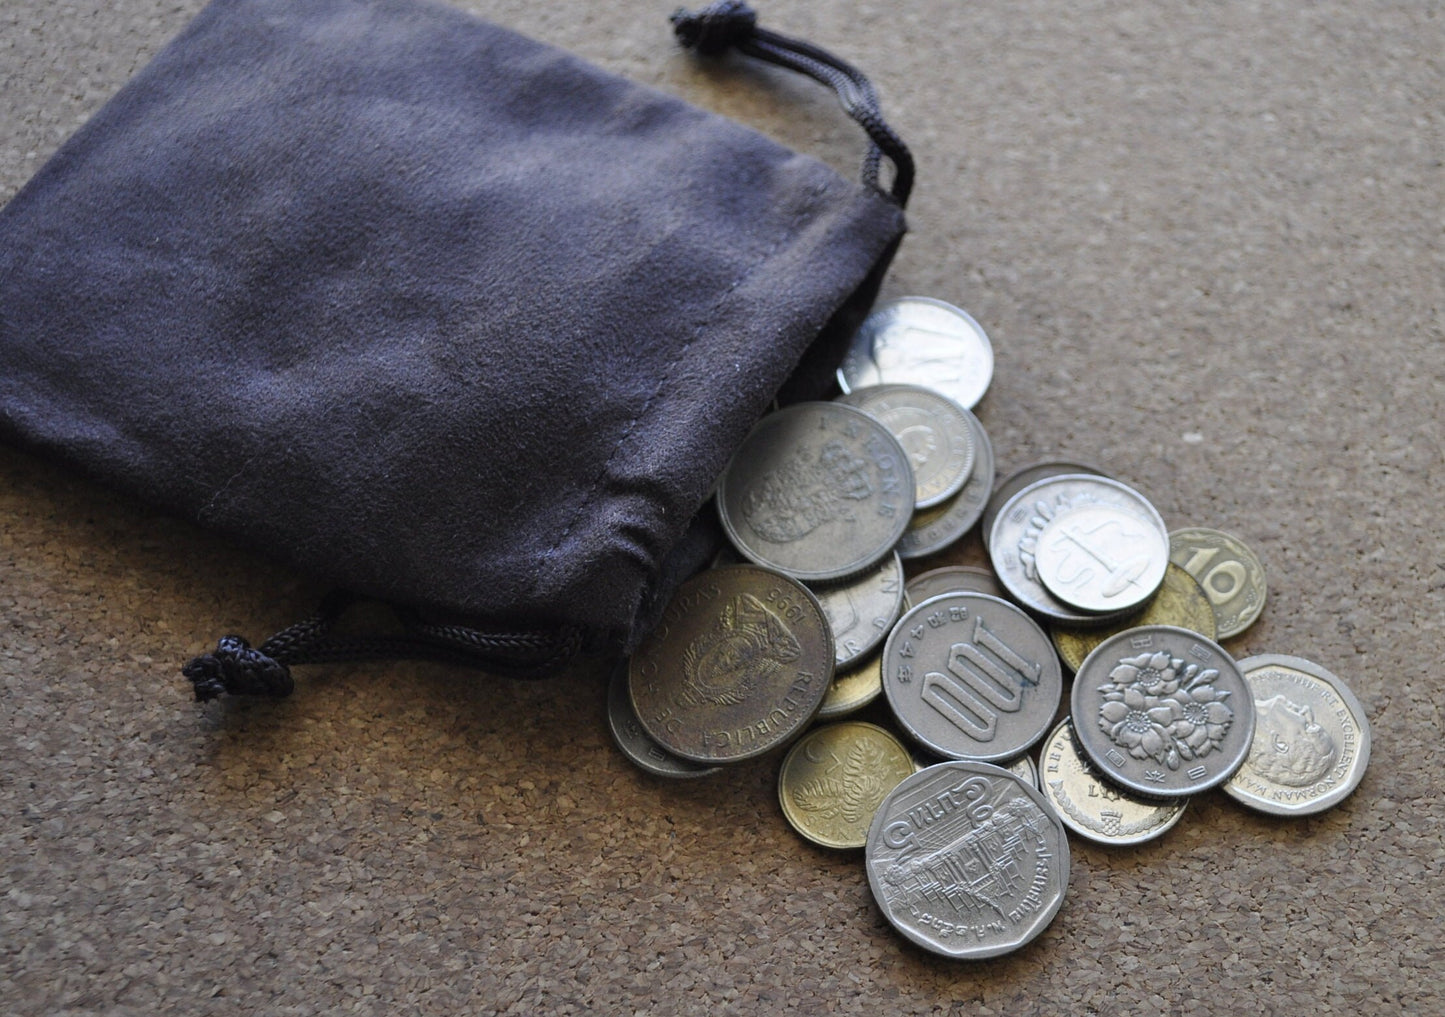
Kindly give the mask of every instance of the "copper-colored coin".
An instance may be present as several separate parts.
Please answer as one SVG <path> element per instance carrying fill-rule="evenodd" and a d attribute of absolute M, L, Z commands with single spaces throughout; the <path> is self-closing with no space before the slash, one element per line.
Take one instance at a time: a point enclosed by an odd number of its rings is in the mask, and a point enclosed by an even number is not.
<path fill-rule="evenodd" d="M 903 779 L 913 773 L 912 758 L 899 740 L 882 728 L 872 724 L 851 721 L 815 728 L 796 743 L 785 759 L 779 774 L 779 800 L 785 816 L 799 834 L 822 846 L 843 849 L 864 847 L 873 817 L 883 798 Z"/>
<path fill-rule="evenodd" d="M 1177 565 L 1169 564 L 1160 590 L 1141 612 L 1105 628 L 1079 629 L 1056 624 L 1051 630 L 1051 640 L 1061 659 L 1071 671 L 1077 671 L 1089 652 L 1109 637 L 1128 628 L 1147 625 L 1171 625 L 1197 632 L 1212 640 L 1216 638 L 1216 621 L 1214 611 L 1205 593 L 1191 575 Z"/>
<path fill-rule="evenodd" d="M 830 625 L 815 597 L 796 580 L 757 566 L 741 565 L 707 571 L 683 584 L 664 613 L 662 621 L 632 656 L 629 667 L 630 696 L 642 727 L 663 749 L 699 763 L 726 763 L 756 757 L 791 740 L 815 716 L 833 675 L 834 647 Z"/>

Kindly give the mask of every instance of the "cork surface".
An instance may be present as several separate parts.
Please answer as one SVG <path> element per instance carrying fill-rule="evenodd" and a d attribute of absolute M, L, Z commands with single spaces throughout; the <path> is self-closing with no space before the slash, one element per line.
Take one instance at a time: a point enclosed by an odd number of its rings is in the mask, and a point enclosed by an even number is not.
<path fill-rule="evenodd" d="M 0 447 L 0 1007 L 8 1014 L 766 1013 L 971 1014 L 1441 1013 L 1444 807 L 1437 786 L 1445 542 L 1437 491 L 1445 469 L 1445 197 L 1445 18 L 1433 4 L 1047 2 L 861 4 L 814 0 L 763 7 L 763 23 L 834 50 L 867 70 L 920 166 L 910 229 L 885 291 L 936 296 L 967 308 L 993 336 L 997 379 L 979 410 L 1005 473 L 1039 458 L 1083 458 L 1144 491 L 1170 526 L 1209 525 L 1239 533 L 1263 558 L 1271 590 L 1263 617 L 1227 649 L 1311 657 L 1347 681 L 1368 710 L 1375 745 L 1364 785 L 1334 811 L 1294 821 L 1253 814 L 1217 792 L 1203 797 L 1162 841 L 1113 851 L 1075 840 L 1068 898 L 1053 926 L 1020 953 L 976 965 L 935 958 L 894 935 L 871 900 L 859 855 L 814 848 L 788 829 L 776 801 L 777 754 L 700 781 L 672 784 L 636 771 L 612 746 L 604 724 L 605 669 L 590 661 L 536 684 L 417 664 L 298 668 L 299 691 L 282 703 L 193 703 L 177 666 L 228 631 L 259 639 L 311 611 L 322 589 L 314 582 L 16 450 Z M 0 2 L 0 199 L 5 199 L 198 9 L 196 0 L 35 3 Z M 863 151 L 857 130 L 815 84 L 735 59 L 702 68 L 671 43 L 664 4 L 507 2 L 469 8 L 626 75 L 746 122 L 851 174 Z M 982 560 L 975 539 L 912 568 Z"/>

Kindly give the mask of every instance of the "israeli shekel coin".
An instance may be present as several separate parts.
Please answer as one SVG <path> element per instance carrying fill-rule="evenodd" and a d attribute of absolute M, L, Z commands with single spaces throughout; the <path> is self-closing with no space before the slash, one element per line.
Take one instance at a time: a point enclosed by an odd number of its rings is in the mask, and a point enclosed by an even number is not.
<path fill-rule="evenodd" d="M 634 653 L 629 664 L 630 698 L 644 731 L 666 750 L 691 761 L 714 765 L 756 757 L 790 740 L 809 723 L 821 703 L 832 677 L 834 653 L 831 630 L 814 596 L 796 580 L 755 566 L 741 565 L 706 571 L 683 584 L 665 611 L 659 624 Z"/>
<path fill-rule="evenodd" d="M 818 720 L 835 719 L 858 711 L 882 694 L 882 678 L 881 653 L 876 653 L 842 671 L 836 671 L 817 715 Z"/>
<path fill-rule="evenodd" d="M 887 793 L 914 771 L 908 751 L 892 734 L 873 724 L 850 721 L 817 727 L 806 734 L 790 749 L 780 769 L 778 791 L 783 814 L 798 833 L 821 846 L 840 849 L 863 848 L 875 812 Z"/>
<path fill-rule="evenodd" d="M 1100 506 L 1138 513 L 1152 524 L 1159 517 L 1142 495 L 1120 482 L 1100 476 L 1064 474 L 1036 482 L 1015 494 L 995 517 L 989 544 L 990 558 L 997 576 L 1012 598 L 1027 609 L 1050 620 L 1083 626 L 1100 625 L 1128 616 L 1137 606 L 1108 612 L 1084 611 L 1062 602 L 1046 587 L 1039 572 L 1037 555 L 1041 538 L 1051 523 L 1068 512 L 1086 506 Z"/>
<path fill-rule="evenodd" d="M 894 548 L 911 518 L 914 484 L 906 456 L 897 441 L 882 424 L 858 409 L 834 402 L 799 403 L 763 418 L 742 443 L 719 482 L 716 498 L 723 527 L 732 543 L 746 558 L 804 581 L 823 582 L 849 577 L 876 565 Z"/>
<path fill-rule="evenodd" d="M 921 574 L 907 581 L 905 588 L 906 606 L 911 607 L 942 594 L 956 592 L 975 592 L 1006 599 L 1007 595 L 991 571 L 975 566 L 944 566 Z"/>
<path fill-rule="evenodd" d="M 1197 633 L 1170 626 L 1148 626 L 1127 630 L 1104 641 L 1088 655 L 1075 677 L 1070 705 L 1077 745 L 1104 778 L 1125 789 L 1149 797 L 1172 798 L 1195 794 L 1226 782 L 1243 764 L 1253 739 L 1255 712 L 1245 676 L 1225 650 Z"/>
<path fill-rule="evenodd" d="M 1181 568 L 1171 563 L 1168 567 L 1159 590 L 1142 611 L 1121 622 L 1099 629 L 1072 628 L 1057 624 L 1051 627 L 1051 639 L 1064 664 L 1072 671 L 1076 671 L 1090 651 L 1105 639 L 1127 628 L 1151 625 L 1171 625 L 1191 630 L 1211 639 L 1216 637 L 1216 619 L 1209 601 L 1195 579 Z"/>
<path fill-rule="evenodd" d="M 1188 800 L 1164 801 L 1136 797 L 1099 778 L 1095 768 L 1076 748 L 1070 723 L 1067 719 L 1056 727 L 1044 744 L 1041 754 L 1041 789 L 1066 827 L 1085 839 L 1109 846 L 1119 846 L 1143 843 L 1160 836 L 1175 825 L 1185 812 Z"/>
<path fill-rule="evenodd" d="M 915 510 L 931 507 L 947 500 L 961 490 L 972 471 L 976 456 L 975 441 L 967 410 L 934 390 L 917 385 L 886 384 L 855 389 L 836 400 L 863 410 L 882 422 L 897 439 L 908 456 L 915 482 Z"/>
<path fill-rule="evenodd" d="M 1103 476 L 1103 472 L 1089 465 L 1067 461 L 1044 461 L 1030 464 L 1015 471 L 1000 481 L 997 489 L 989 497 L 982 516 L 981 537 L 986 548 L 990 539 L 993 522 L 999 511 L 1016 493 L 1038 481 L 1066 474 Z"/>
<path fill-rule="evenodd" d="M 1243 767 L 1224 785 L 1225 792 L 1243 804 L 1263 812 L 1284 816 L 1308 815 L 1328 809 L 1348 796 L 1361 783 L 1369 760 L 1371 739 L 1368 720 L 1360 702 L 1342 681 L 1320 665 L 1301 658 L 1284 655 L 1258 655 L 1238 661 L 1252 694 L 1257 718 L 1253 743 Z"/>
<path fill-rule="evenodd" d="M 615 743 L 624 756 L 640 769 L 657 776 L 676 779 L 698 778 L 717 772 L 719 768 L 695 763 L 677 756 L 664 749 L 648 736 L 639 723 L 628 694 L 628 669 L 625 663 L 616 669 L 609 683 L 607 710 L 609 726 Z"/>
<path fill-rule="evenodd" d="M 855 578 L 825 585 L 810 585 L 830 623 L 835 643 L 835 670 L 848 668 L 882 643 L 902 611 L 904 595 L 903 565 L 897 554 L 888 554 L 881 564 Z"/>
<path fill-rule="evenodd" d="M 905 561 L 920 558 L 945 549 L 960 539 L 978 522 L 984 511 L 994 482 L 995 460 L 991 443 L 981 423 L 969 413 L 970 426 L 973 430 L 976 453 L 974 466 L 966 483 L 960 492 L 939 506 L 915 512 L 896 549 Z"/>
<path fill-rule="evenodd" d="M 951 761 L 931 766 L 903 780 L 881 803 L 868 834 L 865 861 L 870 887 L 883 915 L 909 940 L 935 953 L 958 959 L 983 959 L 1007 953 L 1028 943 L 1045 929 L 1061 908 L 1069 880 L 1070 856 L 1065 829 L 1037 789 L 1015 774 L 986 763 Z"/>
<path fill-rule="evenodd" d="M 845 394 L 861 387 L 890 383 L 916 384 L 937 390 L 968 410 L 981 400 L 992 380 L 994 361 L 992 347 L 985 330 L 966 312 L 943 301 L 924 297 L 906 297 L 878 305 L 855 334 L 838 372 L 839 383 Z"/>
<path fill-rule="evenodd" d="M 1260 617 L 1266 598 L 1265 571 L 1259 559 L 1249 547 L 1232 534 L 1208 528 L 1190 527 L 1169 532 L 1170 560 L 1194 576 L 1209 599 L 1217 618 L 1218 637 L 1225 640 L 1241 633 Z"/>
<path fill-rule="evenodd" d="M 1020 609 L 997 598 L 975 593 L 952 593 L 934 598 L 906 612 L 888 639 L 883 654 L 883 689 L 895 716 L 907 734 L 930 751 L 946 758 L 994 762 L 1011 760 L 1039 740 L 1049 728 L 1062 695 L 1062 669 L 1045 632 Z"/>
<path fill-rule="evenodd" d="M 1044 586 L 1057 598 L 1075 608 L 1097 614 L 1136 611 L 1157 592 L 1169 563 L 1168 531 L 1152 506 L 1141 498 L 1136 506 L 1127 509 L 1116 505 L 1087 502 L 1060 513 L 1041 530 L 1035 550 L 1035 567 Z"/>

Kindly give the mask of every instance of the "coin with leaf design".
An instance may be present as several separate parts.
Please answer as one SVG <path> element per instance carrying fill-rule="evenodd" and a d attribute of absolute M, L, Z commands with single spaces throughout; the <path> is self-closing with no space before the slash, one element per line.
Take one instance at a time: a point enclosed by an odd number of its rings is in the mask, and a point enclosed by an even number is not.
<path fill-rule="evenodd" d="M 897 783 L 914 772 L 911 756 L 897 738 L 882 728 L 869 723 L 849 721 L 815 728 L 796 743 L 784 760 L 779 776 L 779 799 L 785 817 L 800 835 L 822 846 L 841 849 L 863 848 L 876 808 Z"/>
<path fill-rule="evenodd" d="M 1129 629 L 1100 643 L 1080 665 L 1070 701 L 1076 741 L 1098 772 L 1112 783 L 1148 797 L 1172 798 L 1192 795 L 1224 783 L 1242 766 L 1252 743 L 1256 713 L 1244 674 L 1224 648 L 1195 632 L 1173 626 L 1155 625 Z"/>

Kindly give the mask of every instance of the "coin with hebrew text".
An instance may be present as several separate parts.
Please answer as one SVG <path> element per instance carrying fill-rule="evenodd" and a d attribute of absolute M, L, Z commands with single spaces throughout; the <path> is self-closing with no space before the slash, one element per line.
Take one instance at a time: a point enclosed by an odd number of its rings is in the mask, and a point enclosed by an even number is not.
<path fill-rule="evenodd" d="M 807 726 L 817 712 L 832 679 L 834 652 L 831 628 L 817 600 L 801 583 L 781 574 L 749 564 L 709 570 L 683 583 L 665 610 L 660 622 L 629 659 L 630 698 L 643 730 L 669 752 L 701 764 L 718 764 L 752 758 L 789 742 Z"/>
<path fill-rule="evenodd" d="M 1069 881 L 1070 852 L 1064 827 L 1039 790 L 1013 773 L 985 762 L 947 761 L 915 773 L 898 784 L 880 804 L 868 834 L 864 860 L 870 887 L 881 912 L 902 935 L 927 950 L 956 959 L 985 959 L 1017 950 L 1041 934 L 1061 909 Z"/>
<path fill-rule="evenodd" d="M 831 402 L 807 402 L 793 405 L 763 418 L 742 442 L 719 482 L 716 497 L 721 522 L 731 542 L 747 559 L 810 583 L 848 578 L 879 564 L 891 552 L 906 529 L 913 510 L 914 484 L 908 458 L 894 436 L 878 420 L 853 407 Z"/>

